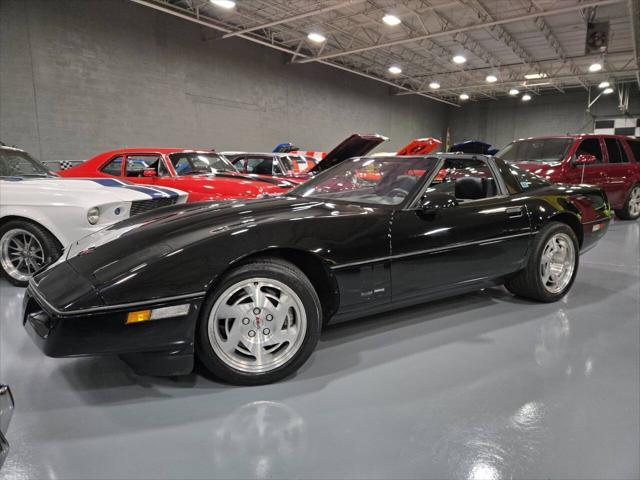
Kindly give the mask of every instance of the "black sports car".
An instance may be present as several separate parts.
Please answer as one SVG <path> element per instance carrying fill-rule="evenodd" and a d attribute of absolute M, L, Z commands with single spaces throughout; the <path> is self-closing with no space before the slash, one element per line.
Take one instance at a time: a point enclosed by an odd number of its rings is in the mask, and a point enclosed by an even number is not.
<path fill-rule="evenodd" d="M 278 380 L 295 371 L 313 353 L 322 325 L 503 283 L 514 294 L 544 302 L 558 301 L 570 288 L 577 273 L 579 256 L 605 234 L 611 215 L 606 196 L 598 187 L 554 185 L 491 156 L 460 154 L 440 154 L 431 156 L 352 158 L 326 170 L 283 197 L 231 202 L 195 204 L 165 208 L 118 223 L 71 246 L 61 261 L 34 277 L 25 295 L 23 324 L 45 354 L 55 357 L 118 354 L 140 374 L 176 375 L 191 372 L 195 356 L 220 379 L 239 384 L 260 384 Z"/>

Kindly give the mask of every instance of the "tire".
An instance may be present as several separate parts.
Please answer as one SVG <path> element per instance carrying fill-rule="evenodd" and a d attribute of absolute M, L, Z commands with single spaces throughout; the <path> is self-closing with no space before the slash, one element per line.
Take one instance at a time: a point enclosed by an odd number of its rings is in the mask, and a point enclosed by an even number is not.
<path fill-rule="evenodd" d="M 511 278 L 505 284 L 506 288 L 515 295 L 542 302 L 554 302 L 562 298 L 572 286 L 578 270 L 579 262 L 579 245 L 575 232 L 566 224 L 558 222 L 551 222 L 540 230 L 535 239 L 526 267 Z M 549 272 L 558 274 L 554 285 L 554 276 L 548 276 Z"/>
<path fill-rule="evenodd" d="M 630 190 L 622 209 L 615 211 L 617 217 L 624 220 L 634 220 L 640 218 L 640 184 L 635 184 Z"/>
<path fill-rule="evenodd" d="M 264 258 L 240 266 L 224 276 L 204 302 L 196 333 L 196 354 L 201 363 L 216 377 L 226 382 L 239 385 L 260 385 L 278 381 L 294 373 L 308 358 L 316 347 L 320 334 L 322 322 L 322 311 L 319 298 L 311 283 L 304 273 L 293 264 L 276 258 Z"/>
<path fill-rule="evenodd" d="M 23 287 L 28 285 L 28 281 L 35 272 L 49 265 L 59 258 L 62 252 L 62 246 L 54 236 L 38 224 L 25 220 L 11 220 L 0 227 L 0 266 L 2 270 L 2 274 L 8 281 L 14 285 Z M 29 253 L 25 255 L 25 251 L 20 249 L 20 245 L 28 247 Z"/>

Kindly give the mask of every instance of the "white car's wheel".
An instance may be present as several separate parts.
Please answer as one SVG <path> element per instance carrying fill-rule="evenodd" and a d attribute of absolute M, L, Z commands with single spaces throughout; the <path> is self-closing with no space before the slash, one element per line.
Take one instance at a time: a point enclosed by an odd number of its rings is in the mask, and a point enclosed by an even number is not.
<path fill-rule="evenodd" d="M 5 223 L 0 229 L 0 266 L 5 277 L 16 286 L 26 286 L 32 275 L 57 259 L 62 251 L 60 245 L 52 235 L 41 227 L 31 222 L 20 220 L 16 220 Z"/>

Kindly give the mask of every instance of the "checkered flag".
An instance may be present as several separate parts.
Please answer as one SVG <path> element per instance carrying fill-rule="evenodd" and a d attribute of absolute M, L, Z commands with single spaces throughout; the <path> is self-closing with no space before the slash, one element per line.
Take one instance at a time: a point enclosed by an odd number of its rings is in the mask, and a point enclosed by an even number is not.
<path fill-rule="evenodd" d="M 59 162 L 60 166 L 60 170 L 66 170 L 73 167 L 75 165 L 70 161 L 61 161 Z"/>

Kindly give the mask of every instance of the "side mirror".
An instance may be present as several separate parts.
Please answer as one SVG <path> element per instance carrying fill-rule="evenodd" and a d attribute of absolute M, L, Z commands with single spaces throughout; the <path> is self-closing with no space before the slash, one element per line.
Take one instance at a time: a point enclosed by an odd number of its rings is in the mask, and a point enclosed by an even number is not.
<path fill-rule="evenodd" d="M 143 172 L 143 177 L 156 177 L 157 175 L 157 173 L 155 169 L 144 169 Z"/>
<path fill-rule="evenodd" d="M 439 211 L 458 206 L 459 202 L 453 194 L 441 193 L 428 193 L 423 197 L 422 206 L 422 212 L 426 214 L 435 214 Z"/>
<path fill-rule="evenodd" d="M 573 160 L 573 165 L 580 166 L 584 166 L 590 164 L 596 163 L 597 160 L 595 156 L 591 154 L 582 154 Z"/>

